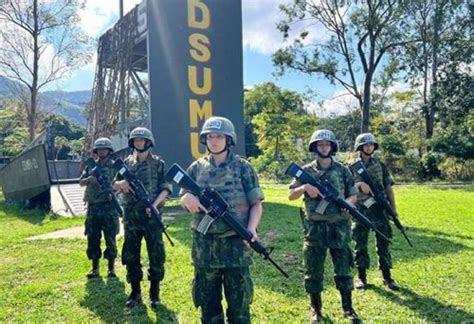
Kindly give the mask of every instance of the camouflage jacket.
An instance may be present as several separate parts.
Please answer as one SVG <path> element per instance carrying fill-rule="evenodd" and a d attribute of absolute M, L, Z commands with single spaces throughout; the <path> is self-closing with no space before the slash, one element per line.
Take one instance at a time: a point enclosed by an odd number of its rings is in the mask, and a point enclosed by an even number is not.
<path fill-rule="evenodd" d="M 315 160 L 310 163 L 303 166 L 304 169 L 317 179 L 321 178 L 326 179 L 336 188 L 341 196 L 345 198 L 357 194 L 357 190 L 354 184 L 351 173 L 347 167 L 333 159 L 328 169 L 322 169 L 317 160 Z M 317 221 L 337 221 L 349 218 L 348 216 L 342 213 L 339 207 L 333 203 L 329 203 L 320 196 L 314 199 L 309 197 L 309 196 L 305 191 L 304 195 L 305 211 L 306 218 Z M 290 188 L 295 189 L 303 184 L 295 178 L 290 184 Z"/>
<path fill-rule="evenodd" d="M 168 182 L 165 181 L 166 164 L 159 156 L 155 155 L 150 152 L 146 160 L 140 162 L 136 153 L 129 155 L 124 162 L 129 168 L 132 173 L 134 173 L 143 184 L 147 192 L 149 199 L 153 202 L 160 193 L 164 190 L 172 191 L 172 185 Z M 133 196 L 130 192 L 122 195 L 125 208 L 135 207 L 139 207 Z M 114 181 L 122 180 L 124 178 L 118 172 Z"/>
<path fill-rule="evenodd" d="M 217 167 L 211 154 L 192 163 L 187 170 L 188 174 L 195 180 L 198 185 L 205 188 L 211 187 L 218 191 L 229 204 L 229 212 L 233 214 L 245 227 L 248 224 L 250 207 L 259 201 L 264 200 L 264 195 L 259 185 L 257 176 L 253 168 L 248 161 L 229 151 L 226 160 Z M 219 219 L 212 224 L 209 230 L 209 234 L 221 234 L 230 231 L 230 228 L 223 219 Z M 205 214 L 201 213 L 193 215 L 192 227 L 194 231 Z M 186 191 L 181 189 L 180 196 L 184 195 Z"/>
<path fill-rule="evenodd" d="M 385 188 L 390 185 L 390 186 L 394 184 L 394 181 L 390 174 L 389 175 L 388 169 L 384 163 L 377 158 L 371 157 L 368 162 L 364 162 L 364 166 L 366 167 L 368 173 L 373 181 Z M 359 191 L 357 196 L 358 200 L 358 204 L 362 205 L 371 198 L 371 196 L 360 191 Z M 353 173 L 354 182 L 359 182 L 363 181 L 359 174 Z M 360 156 L 352 162 L 353 163 L 361 160 Z"/>
<path fill-rule="evenodd" d="M 98 184 L 90 184 L 92 185 L 87 185 L 85 190 L 84 197 L 84 201 L 90 204 L 102 203 L 107 202 L 111 202 L 110 193 L 102 192 Z M 105 161 L 105 164 L 99 163 L 97 159 L 96 161 L 101 172 L 101 173 L 107 176 L 107 177 L 111 184 L 113 179 L 114 179 L 115 171 L 113 167 L 113 160 L 109 158 Z M 84 179 L 90 176 L 90 170 L 88 166 L 86 166 L 81 175 L 80 180 Z"/>

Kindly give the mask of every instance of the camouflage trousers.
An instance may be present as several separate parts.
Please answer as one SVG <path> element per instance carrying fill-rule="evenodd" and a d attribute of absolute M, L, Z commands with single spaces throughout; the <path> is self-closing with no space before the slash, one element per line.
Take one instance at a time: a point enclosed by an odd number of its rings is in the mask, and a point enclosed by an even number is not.
<path fill-rule="evenodd" d="M 143 274 L 141 260 L 141 247 L 142 239 L 145 239 L 149 261 L 148 276 L 148 280 L 152 281 L 156 280 L 159 281 L 163 280 L 165 271 L 164 267 L 165 259 L 165 249 L 162 236 L 164 236 L 156 221 L 148 216 L 144 209 L 126 209 L 124 219 L 124 242 L 122 250 L 122 264 L 126 266 L 127 272 L 127 281 L 132 282 L 141 281 L 143 278 Z"/>
<path fill-rule="evenodd" d="M 222 305 L 222 288 L 223 288 L 228 307 L 226 314 L 229 323 L 250 323 L 250 313 L 249 309 L 253 296 L 253 284 L 249 272 L 249 266 L 252 262 L 249 253 L 245 248 L 241 238 L 235 235 L 229 236 L 214 234 L 203 235 L 197 232 L 193 232 L 193 239 L 192 256 L 194 265 L 193 300 L 196 307 L 201 307 L 201 323 L 224 323 L 224 317 Z"/>
<path fill-rule="evenodd" d="M 221 304 L 222 296 L 222 287 L 224 288 L 224 292 L 228 307 L 226 312 L 228 323 L 250 323 L 250 314 L 249 307 L 252 301 L 253 293 L 253 284 L 250 276 L 248 267 L 218 268 L 201 268 L 195 267 L 195 274 L 192 291 L 193 295 L 193 300 L 196 307 L 201 307 L 201 311 L 202 315 L 201 319 L 202 323 L 224 323 L 223 309 Z"/>
<path fill-rule="evenodd" d="M 368 269 L 370 266 L 370 259 L 368 249 L 368 239 L 370 231 L 367 227 L 356 222 L 353 224 L 353 238 L 355 242 L 355 263 L 358 269 Z M 389 222 L 382 209 L 375 206 L 371 208 L 363 210 L 366 217 L 373 222 L 376 228 L 382 233 L 390 239 L 392 236 L 392 231 Z M 378 262 L 380 270 L 388 270 L 392 268 L 392 264 L 391 255 L 389 247 L 390 243 L 377 233 L 375 233 L 376 243 L 376 250 L 378 258 Z"/>
<path fill-rule="evenodd" d="M 307 293 L 314 294 L 321 293 L 324 289 L 324 265 L 328 249 L 332 259 L 334 270 L 334 279 L 337 289 L 341 291 L 349 291 L 353 289 L 353 278 L 352 274 L 353 260 L 352 250 L 350 245 L 351 239 L 351 230 L 350 221 L 345 220 L 331 223 L 324 221 L 318 221 L 304 220 L 304 246 L 303 250 L 304 254 L 305 270 L 305 288 Z"/>
<path fill-rule="evenodd" d="M 117 251 L 116 236 L 119 232 L 120 229 L 118 215 L 110 203 L 102 203 L 100 204 L 89 204 L 85 224 L 85 231 L 84 233 L 87 237 L 87 248 L 86 253 L 89 259 L 100 259 L 102 255 L 101 246 L 101 241 L 102 233 L 103 231 L 106 245 L 106 248 L 104 252 L 104 258 L 109 260 L 117 258 Z"/>

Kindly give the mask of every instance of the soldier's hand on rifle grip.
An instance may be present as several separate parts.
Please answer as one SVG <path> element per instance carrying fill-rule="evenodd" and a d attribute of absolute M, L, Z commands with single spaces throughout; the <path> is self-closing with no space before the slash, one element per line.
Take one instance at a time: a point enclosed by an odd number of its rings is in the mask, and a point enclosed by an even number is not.
<path fill-rule="evenodd" d="M 256 229 L 252 228 L 249 227 L 248 230 L 252 235 L 251 243 L 252 242 L 254 242 L 258 240 L 258 237 Z M 247 249 L 251 249 L 249 241 L 243 240 L 243 242 L 245 246 Z"/>
<path fill-rule="evenodd" d="M 304 184 L 304 188 L 306 193 L 308 193 L 309 196 L 314 199 L 321 195 L 322 196 L 321 192 L 315 187 L 309 184 Z"/>
<path fill-rule="evenodd" d="M 358 208 L 355 205 L 355 201 L 356 203 L 357 199 L 355 195 L 352 195 L 345 199 L 346 202 L 352 207 L 356 209 Z M 346 213 L 348 213 L 350 212 L 346 209 L 345 208 L 341 208 L 342 211 Z"/>
<path fill-rule="evenodd" d="M 120 192 L 127 193 L 133 193 L 133 191 L 128 182 L 129 181 L 124 180 L 121 180 L 114 183 L 113 188 Z"/>
<path fill-rule="evenodd" d="M 369 194 L 373 196 L 373 193 L 369 185 L 368 185 L 364 182 L 361 181 L 356 183 L 356 187 L 361 191 L 366 194 Z"/>
<path fill-rule="evenodd" d="M 191 213 L 198 213 L 202 211 L 206 213 L 208 213 L 207 209 L 202 205 L 197 197 L 190 193 L 185 193 L 181 198 L 181 203 L 182 207 Z"/>

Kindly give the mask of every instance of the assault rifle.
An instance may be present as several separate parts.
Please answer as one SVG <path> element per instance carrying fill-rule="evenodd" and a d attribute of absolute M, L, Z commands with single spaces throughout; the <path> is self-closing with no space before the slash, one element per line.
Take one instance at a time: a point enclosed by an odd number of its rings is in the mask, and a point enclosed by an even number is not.
<path fill-rule="evenodd" d="M 100 167 L 96 161 L 92 158 L 89 158 L 86 162 L 90 174 L 96 178 L 99 185 L 100 191 L 107 193 L 109 199 L 113 207 L 119 214 L 121 218 L 123 216 L 123 212 L 121 207 L 113 191 L 111 183 L 111 179 L 109 179 L 107 175 L 102 172 Z"/>
<path fill-rule="evenodd" d="M 399 229 L 406 240 L 411 247 L 414 247 L 406 234 L 404 226 L 401 223 L 399 219 L 397 214 L 384 194 L 385 190 L 382 186 L 374 181 L 373 180 L 367 171 L 363 162 L 360 160 L 350 165 L 351 170 L 360 176 L 367 185 L 371 188 L 375 201 L 387 212 L 397 228 Z"/>
<path fill-rule="evenodd" d="M 309 184 L 317 188 L 322 195 L 325 200 L 335 203 L 339 208 L 347 210 L 355 219 L 365 226 L 374 230 L 382 237 L 390 243 L 390 239 L 388 238 L 376 228 L 372 222 L 367 218 L 356 208 L 341 197 L 337 189 L 326 179 L 316 179 L 309 173 L 296 164 L 297 163 L 292 162 L 284 173 L 290 176 L 294 177 L 302 183 L 305 184 Z"/>
<path fill-rule="evenodd" d="M 269 261 L 281 274 L 287 278 L 290 276 L 269 256 L 273 250 L 272 248 L 266 249 L 260 241 L 251 241 L 253 236 L 251 232 L 242 225 L 240 221 L 233 216 L 228 210 L 229 206 L 223 197 L 217 191 L 212 188 L 202 188 L 175 162 L 168 171 L 165 177 L 167 181 L 172 181 L 182 188 L 191 192 L 191 193 L 199 198 L 201 204 L 206 208 L 208 212 L 199 225 L 197 230 L 205 235 L 209 228 L 215 220 L 222 217 L 233 230 L 243 239 L 249 243 L 250 247 L 258 253 L 262 255 L 264 259 Z"/>
<path fill-rule="evenodd" d="M 128 182 L 130 186 L 133 191 L 133 194 L 137 200 L 145 204 L 146 208 L 149 208 L 151 212 L 151 216 L 157 221 L 160 228 L 163 232 L 172 246 L 174 246 L 174 244 L 162 221 L 161 215 L 157 208 L 153 205 L 152 201 L 148 198 L 148 194 L 142 182 L 138 178 L 135 174 L 133 174 L 130 170 L 125 164 L 122 159 L 118 158 L 114 163 L 114 167 L 123 178 Z"/>

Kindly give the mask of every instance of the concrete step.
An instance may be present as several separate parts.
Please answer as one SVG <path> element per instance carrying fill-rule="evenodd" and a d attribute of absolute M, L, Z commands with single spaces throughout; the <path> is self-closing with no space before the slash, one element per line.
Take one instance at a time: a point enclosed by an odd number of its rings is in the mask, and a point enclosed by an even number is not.
<path fill-rule="evenodd" d="M 83 201 L 85 187 L 81 187 L 77 182 L 72 184 L 60 184 L 52 185 L 50 190 L 51 194 L 51 207 L 53 212 L 60 215 L 65 216 L 75 216 L 84 215 L 86 212 L 86 206 Z"/>

